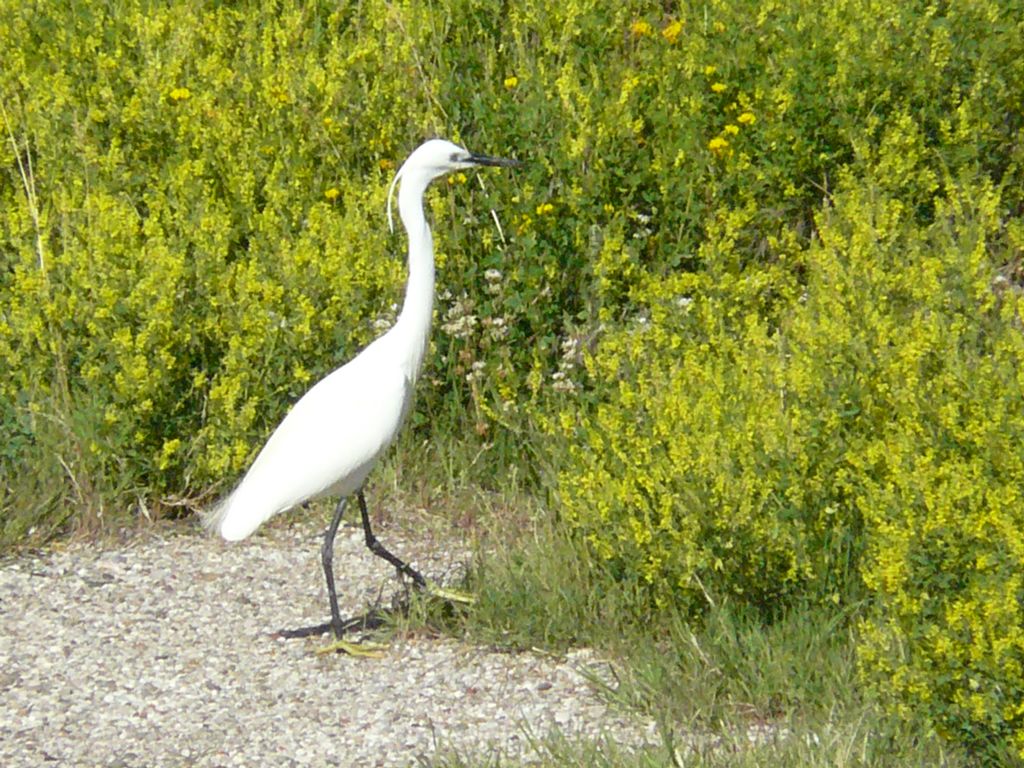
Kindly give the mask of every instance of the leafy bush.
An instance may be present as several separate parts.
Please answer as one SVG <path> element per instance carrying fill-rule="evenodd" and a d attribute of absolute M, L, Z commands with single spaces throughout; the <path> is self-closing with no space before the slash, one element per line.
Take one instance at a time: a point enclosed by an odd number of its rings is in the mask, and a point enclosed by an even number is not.
<path fill-rule="evenodd" d="M 770 613 L 782 600 L 875 598 L 865 629 L 863 672 L 894 705 L 921 709 L 968 743 L 1020 737 L 1019 600 L 994 592 L 1000 581 L 1017 590 L 1020 468 L 1017 288 L 1021 281 L 1024 40 L 1019 3 L 973 0 L 952 4 L 711 0 L 701 3 L 451 0 L 441 3 L 242 2 L 228 6 L 142 2 L 26 4 L 0 0 L 2 137 L 0 148 L 0 507 L 4 540 L 54 526 L 214 492 L 234 478 L 296 395 L 387 326 L 401 297 L 403 240 L 385 233 L 382 212 L 394 164 L 425 135 L 439 134 L 529 161 L 516 175 L 453 176 L 434 193 L 440 287 L 433 349 L 412 425 L 447 445 L 471 441 L 486 480 L 521 468 L 523 454 L 553 424 L 579 444 L 538 463 L 557 467 L 565 517 L 646 609 L 677 601 L 695 612 L 706 599 L 744 600 Z"/>
<path fill-rule="evenodd" d="M 870 597 L 861 669 L 897 711 L 919 711 L 967 745 L 1021 743 L 1021 605 L 1018 581 L 1021 508 L 1016 499 L 1021 449 L 1019 270 L 1021 232 L 1020 55 L 1019 17 L 995 3 L 967 3 L 945 12 L 908 4 L 879 7 L 840 2 L 810 18 L 804 6 L 753 10 L 738 3 L 710 6 L 724 15 L 703 28 L 704 59 L 714 61 L 715 35 L 743 28 L 741 66 L 724 75 L 720 63 L 708 65 L 713 91 L 738 91 L 731 121 L 708 139 L 697 185 L 675 188 L 689 212 L 704 193 L 696 230 L 656 217 L 639 239 L 606 229 L 595 265 L 595 300 L 609 331 L 594 345 L 583 387 L 590 405 L 560 417 L 569 456 L 558 481 L 565 517 L 617 577 L 642 587 L 649 608 L 679 603 L 693 611 L 724 597 L 751 603 L 771 615 L 790 600 L 845 601 Z M 639 108 L 656 115 L 662 96 L 654 84 Z"/>
<path fill-rule="evenodd" d="M 1024 401 L 1019 397 L 1024 356 L 1020 289 L 994 269 L 986 250 L 999 240 L 999 195 L 989 185 L 954 192 L 936 201 L 937 223 L 917 226 L 906 206 L 871 185 L 848 182 L 819 217 L 819 239 L 802 256 L 807 278 L 802 289 L 773 273 L 679 275 L 644 287 L 649 314 L 604 339 L 587 365 L 592 378 L 617 382 L 613 391 L 578 427 L 567 418 L 563 426 L 575 442 L 560 481 L 565 515 L 616 573 L 646 589 L 651 605 L 689 605 L 693 611 L 724 597 L 759 606 L 770 616 L 794 596 L 826 602 L 871 592 L 878 610 L 865 619 L 862 670 L 897 708 L 925 714 L 972 746 L 997 736 L 1024 739 L 1019 703 L 1024 692 L 1024 598 L 1021 584 L 1024 463 Z"/>
<path fill-rule="evenodd" d="M 57 464 L 72 500 L 100 508 L 125 501 L 200 492 L 236 474 L 290 402 L 315 378 L 349 357 L 388 324 L 399 299 L 404 265 L 386 255 L 402 245 L 386 235 L 383 209 L 395 158 L 417 133 L 421 100 L 404 86 L 416 54 L 403 25 L 384 24 L 389 7 L 368 8 L 369 23 L 332 4 L 285 6 L 256 3 L 236 8 L 59 4 L 40 8 L 4 3 L 0 36 L 12 56 L 0 83 L 5 108 L 0 195 L 3 200 L 0 357 L 4 428 L 17 437 L 4 446 L 3 473 L 16 482 L 22 465 Z"/>
<path fill-rule="evenodd" d="M 1024 527 L 1024 400 L 1021 395 L 1024 337 L 1021 333 L 1021 289 L 993 270 L 988 252 L 998 241 L 1000 227 L 999 196 L 990 188 L 980 188 L 953 199 L 935 201 L 939 222 L 922 237 L 901 230 L 890 201 L 886 223 L 868 209 L 863 216 L 822 233 L 826 239 L 850 250 L 845 283 L 875 283 L 851 296 L 861 306 L 889 305 L 882 311 L 860 312 L 862 335 L 873 355 L 860 369 L 871 384 L 863 401 L 879 414 L 873 428 L 847 458 L 857 486 L 854 500 L 867 530 L 863 579 L 878 601 L 878 612 L 865 621 L 860 661 L 866 674 L 902 714 L 924 713 L 939 725 L 940 731 L 990 758 L 1010 744 L 1024 758 L 1024 541 L 1020 535 Z M 897 227 L 889 248 L 891 276 L 876 281 L 886 262 L 856 256 L 856 244 L 873 241 Z M 1012 251 L 1021 252 L 1020 226 L 1009 231 Z"/>

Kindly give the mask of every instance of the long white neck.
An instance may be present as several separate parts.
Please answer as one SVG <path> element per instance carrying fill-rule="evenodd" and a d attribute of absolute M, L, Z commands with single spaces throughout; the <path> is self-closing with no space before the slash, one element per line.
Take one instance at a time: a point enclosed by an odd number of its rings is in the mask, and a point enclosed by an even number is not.
<path fill-rule="evenodd" d="M 408 279 L 404 303 L 393 331 L 401 336 L 408 355 L 406 362 L 408 375 L 415 382 L 421 367 L 428 340 L 432 318 L 435 277 L 435 269 L 432 236 L 423 210 L 423 195 L 430 180 L 417 174 L 410 174 L 402 177 L 398 198 L 399 214 L 408 236 Z"/>

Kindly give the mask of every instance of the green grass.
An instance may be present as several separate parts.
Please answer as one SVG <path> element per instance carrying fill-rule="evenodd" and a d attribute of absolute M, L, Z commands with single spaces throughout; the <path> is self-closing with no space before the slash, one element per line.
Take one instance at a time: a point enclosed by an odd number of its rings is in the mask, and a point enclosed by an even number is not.
<path fill-rule="evenodd" d="M 885 719 L 864 685 L 886 690 L 891 711 L 922 711 L 972 750 L 1009 738 L 1023 755 L 1024 586 L 1020 550 L 1024 425 L 1020 403 L 1024 165 L 1020 2 L 765 3 L 731 0 L 692 3 L 446 0 L 424 3 L 247 0 L 238 4 L 0 2 L 0 104 L 0 549 L 157 518 L 183 499 L 201 503 L 234 483 L 297 396 L 375 336 L 402 294 L 404 238 L 386 233 L 383 204 L 396 164 L 423 136 L 436 134 L 527 161 L 514 175 L 453 177 L 429 196 L 438 250 L 437 319 L 408 432 L 371 487 L 375 513 L 424 508 L 480 544 L 471 580 L 482 601 L 468 616 L 412 615 L 482 642 L 555 650 L 591 644 L 619 661 L 620 679 L 609 700 L 662 722 L 665 745 L 644 756 L 544 740 L 551 764 L 666 764 L 693 731 L 712 738 L 687 764 L 966 764 L 924 726 Z M 562 526 L 574 522 L 619 570 L 608 574 Z M 778 743 L 751 747 L 742 734 L 759 721 L 787 731 Z M 848 580 L 872 589 L 873 635 L 861 599 Z M 738 595 L 755 604 L 786 599 L 788 608 L 752 614 Z M 805 604 L 834 584 L 839 604 Z M 689 604 L 653 616 L 650 601 Z M 561 426 L 568 446 L 544 442 Z"/>
<path fill-rule="evenodd" d="M 556 653 L 578 646 L 593 647 L 613 661 L 614 678 L 591 681 L 611 707 L 657 723 L 661 743 L 638 751 L 613 743 L 575 741 L 559 733 L 537 733 L 524 723 L 543 766 L 792 766 L 799 768 L 822 766 L 965 766 L 974 764 L 921 722 L 897 722 L 886 716 L 857 682 L 856 625 L 862 606 L 797 606 L 769 618 L 725 601 L 716 601 L 698 618 L 669 613 L 656 616 L 638 616 L 629 589 L 599 571 L 577 542 L 535 504 L 520 498 L 520 512 L 513 525 L 500 522 L 511 506 L 507 497 L 480 513 L 491 518 L 468 582 L 480 601 L 466 613 L 422 610 L 409 619 L 462 635 L 470 641 L 514 649 L 540 649 Z M 426 764 L 436 768 L 517 765 L 493 758 L 443 751 Z"/>
<path fill-rule="evenodd" d="M 900 721 L 888 716 L 857 680 L 857 623 L 868 606 L 860 595 L 846 595 L 836 604 L 790 606 L 777 612 L 759 611 L 710 595 L 700 615 L 637 613 L 646 602 L 635 588 L 601 569 L 583 545 L 517 476 L 507 476 L 487 489 L 465 469 L 473 460 L 491 460 L 484 445 L 426 443 L 410 434 L 375 475 L 373 490 L 383 508 L 426 510 L 437 526 L 454 526 L 471 544 L 475 553 L 465 585 L 479 600 L 468 610 L 438 601 L 413 601 L 408 615 L 396 619 L 392 632 L 450 633 L 478 644 L 517 651 L 559 653 L 581 647 L 594 648 L 613 663 L 614 677 L 591 682 L 613 710 L 657 723 L 660 743 L 638 750 L 618 743 L 574 740 L 559 732 L 539 733 L 531 722 L 521 724 L 542 766 L 706 766 L 879 767 L 971 766 L 978 763 L 943 739 L 926 722 Z M 439 753 L 423 764 L 435 768 L 470 768 L 518 765 L 503 759 L 457 752 L 441 746 Z"/>

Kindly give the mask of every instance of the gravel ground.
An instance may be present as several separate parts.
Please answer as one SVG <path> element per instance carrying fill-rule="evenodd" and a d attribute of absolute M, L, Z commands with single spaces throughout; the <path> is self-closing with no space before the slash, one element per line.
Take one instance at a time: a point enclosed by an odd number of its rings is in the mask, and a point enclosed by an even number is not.
<path fill-rule="evenodd" d="M 415 637 L 394 640 L 381 660 L 314 654 L 323 639 L 277 640 L 269 632 L 324 621 L 328 612 L 319 561 L 319 532 L 309 527 L 276 530 L 232 546 L 196 533 L 148 535 L 119 546 L 76 545 L 44 556 L 18 559 L 0 568 L 0 766 L 103 766 L 124 768 L 170 766 L 410 765 L 441 750 L 457 750 L 460 755 L 530 757 L 529 737 L 558 732 L 568 737 L 606 736 L 621 745 L 653 741 L 653 725 L 630 721 L 599 702 L 580 671 L 600 672 L 601 662 L 584 650 L 560 660 L 541 655 L 497 653 L 450 640 Z M 384 588 L 398 589 L 393 570 L 365 551 L 359 528 L 339 530 L 335 562 L 343 613 L 357 613 Z M 384 543 L 436 579 L 457 566 L 439 543 L 385 529 L 378 534 Z"/>

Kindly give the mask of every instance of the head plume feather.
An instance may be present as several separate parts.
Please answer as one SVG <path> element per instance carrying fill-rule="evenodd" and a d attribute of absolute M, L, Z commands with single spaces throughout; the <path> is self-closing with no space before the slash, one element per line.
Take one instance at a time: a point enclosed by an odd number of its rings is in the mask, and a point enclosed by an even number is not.
<path fill-rule="evenodd" d="M 394 226 L 392 212 L 392 206 L 391 202 L 395 187 L 402 175 L 405 168 L 404 164 L 396 173 L 389 187 L 387 203 L 387 217 L 389 230 L 393 235 L 394 231 Z"/>

